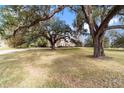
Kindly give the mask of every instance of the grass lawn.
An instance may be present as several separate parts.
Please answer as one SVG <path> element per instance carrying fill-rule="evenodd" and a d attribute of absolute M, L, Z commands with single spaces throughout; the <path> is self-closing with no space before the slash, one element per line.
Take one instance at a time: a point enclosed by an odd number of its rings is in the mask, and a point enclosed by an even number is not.
<path fill-rule="evenodd" d="M 14 53 L 10 54 L 0 55 L 0 87 L 74 87 L 124 87 L 124 52 L 123 50 L 113 49 L 106 49 L 106 53 L 107 57 L 98 59 L 92 58 L 92 48 L 70 48 L 66 49 L 58 49 L 54 51 L 47 49 L 30 50 L 21 52 Z"/>

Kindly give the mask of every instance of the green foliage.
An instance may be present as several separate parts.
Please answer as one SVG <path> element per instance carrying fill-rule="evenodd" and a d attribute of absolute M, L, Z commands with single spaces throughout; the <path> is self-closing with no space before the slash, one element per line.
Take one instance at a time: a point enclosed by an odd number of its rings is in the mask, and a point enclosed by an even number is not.
<path fill-rule="evenodd" d="M 123 37 L 124 39 L 123 35 L 124 37 L 124 33 L 121 32 L 121 34 L 119 31 L 115 30 L 111 30 L 107 32 L 105 36 L 109 38 L 110 47 L 123 47 L 123 43 L 124 44 L 123 42 Z"/>
<path fill-rule="evenodd" d="M 81 41 L 79 40 L 71 39 L 71 42 L 75 44 L 76 47 L 82 47 L 83 45 Z"/>
<path fill-rule="evenodd" d="M 71 30 L 71 29 L 67 24 L 66 26 L 65 22 L 60 20 L 56 18 L 50 20 L 49 21 L 43 22 L 33 27 L 28 30 L 28 29 L 23 32 L 25 33 L 20 33 L 15 36 L 17 37 L 11 37 L 13 36 L 8 34 L 8 42 L 9 46 L 14 47 L 46 47 L 48 44 L 47 45 L 48 41 L 52 42 L 49 40 L 53 40 L 56 42 L 54 42 L 55 44 L 58 40 L 62 39 L 66 39 L 65 37 L 69 36 L 69 34 Z"/>
<path fill-rule="evenodd" d="M 93 47 L 93 42 L 91 36 L 89 36 L 85 39 L 85 43 L 84 46 L 87 47 Z"/>
<path fill-rule="evenodd" d="M 85 39 L 85 42 L 84 46 L 87 47 L 93 47 L 93 41 L 91 36 L 89 36 Z M 106 35 L 103 40 L 104 42 L 104 47 L 106 48 L 110 47 L 109 40 L 109 39 Z"/>
<path fill-rule="evenodd" d="M 69 32 L 70 34 L 71 28 L 70 29 L 69 25 L 66 24 L 65 21 L 61 20 L 58 18 L 53 18 L 49 20 L 45 23 L 44 27 L 45 26 L 46 26 L 45 29 L 46 27 L 45 31 L 49 33 L 50 31 L 51 35 L 56 35 L 54 34 L 58 35 L 58 37 L 62 36 L 63 34 L 63 36 L 68 34 Z"/>
<path fill-rule="evenodd" d="M 119 47 L 124 48 L 124 33 L 120 34 L 117 34 L 119 35 L 115 38 L 117 39 L 114 39 L 112 43 L 112 47 L 116 47 L 119 48 Z"/>
<path fill-rule="evenodd" d="M 105 36 L 104 39 L 104 46 L 105 48 L 112 47 L 110 45 L 110 41 L 109 37 Z"/>
<path fill-rule="evenodd" d="M 85 18 L 83 13 L 82 13 L 80 9 L 78 9 L 78 14 L 77 12 L 76 18 L 73 23 L 73 26 L 78 30 L 76 31 L 80 31 L 80 32 L 85 29 L 84 28 Z"/>
<path fill-rule="evenodd" d="M 20 35 L 15 36 L 17 37 L 11 37 L 7 39 L 8 46 L 10 47 L 14 47 L 15 48 L 23 44 L 24 42 L 24 38 Z"/>
<path fill-rule="evenodd" d="M 93 14 L 93 18 L 96 22 L 97 24 L 101 23 L 106 16 L 108 12 L 111 8 L 113 6 L 107 5 L 95 5 L 97 6 L 93 6 L 93 11 L 92 9 Z"/>
<path fill-rule="evenodd" d="M 4 36 L 5 35 L 5 31 L 4 33 L 3 29 L 0 28 L 0 36 Z"/>
<path fill-rule="evenodd" d="M 27 45 L 30 47 L 46 47 L 47 45 L 47 40 L 42 37 L 41 38 L 37 38 L 37 39 L 29 43 L 31 44 Z"/>
<path fill-rule="evenodd" d="M 28 28 L 21 30 L 19 30 L 17 34 L 19 34 L 20 36 L 19 38 L 18 35 L 17 35 L 16 39 L 10 39 L 10 41 L 9 43 L 13 44 L 14 47 L 18 46 L 20 47 L 24 46 L 22 47 L 41 46 L 47 46 L 47 43 L 48 41 L 56 43 L 56 41 L 60 40 L 61 39 L 65 39 L 68 37 L 73 37 L 77 36 L 76 38 L 77 44 L 81 45 L 81 44 L 77 38 L 77 37 L 81 36 L 79 34 L 86 33 L 88 30 L 85 29 L 85 24 L 88 24 L 88 21 L 83 11 L 81 6 L 71 6 L 71 9 L 76 11 L 75 14 L 75 19 L 73 25 L 75 29 L 74 30 L 78 31 L 78 33 L 74 33 L 75 35 L 75 36 L 71 34 L 70 35 L 71 29 L 64 21 L 60 20 L 57 18 L 53 18 L 47 21 L 42 22 L 38 23 L 34 26 L 34 25 L 30 28 L 28 30 Z M 56 6 L 47 5 L 45 6 L 41 5 L 33 6 L 25 5 L 17 6 L 19 5 L 15 5 L 13 6 L 5 6 L 0 9 L 0 12 L 2 12 L 0 16 L 1 21 L 0 26 L 0 33 L 3 37 L 4 33 L 6 35 L 4 36 L 6 39 L 10 38 L 13 34 L 14 30 L 19 27 L 22 26 L 28 25 L 36 20 L 36 19 L 46 17 Z M 95 27 L 94 29 L 98 28 L 100 24 L 105 18 L 112 6 L 108 5 L 107 6 L 103 5 L 99 5 L 95 6 L 92 6 L 92 15 Z M 86 46 L 93 46 L 92 41 L 92 39 L 89 39 L 85 41 L 90 43 L 87 43 Z M 110 40 L 106 39 L 105 40 L 105 47 L 109 47 L 107 46 L 110 44 L 106 43 Z M 123 16 L 122 16 L 118 18 L 121 20 L 119 21 L 123 22 Z M 123 13 L 123 9 L 121 12 Z M 52 40 L 53 38 L 53 42 Z"/>
<path fill-rule="evenodd" d="M 41 18 L 49 13 L 52 6 L 33 6 L 23 5 L 21 6 L 15 5 L 11 6 L 5 6 L 1 8 L 0 7 L 0 12 L 2 12 L 0 16 L 1 16 L 1 21 L 2 21 L 1 23 L 3 24 L 3 28 L 4 30 L 6 35 L 12 35 L 15 29 L 16 29 L 21 26 L 27 25 L 34 21 L 36 19 Z M 19 34 L 22 33 L 26 33 L 24 32 L 28 29 L 22 29 L 24 30 L 19 30 L 18 34 L 19 32 Z"/>
<path fill-rule="evenodd" d="M 39 32 L 39 36 L 45 37 L 44 38 L 48 41 L 49 41 L 50 44 L 54 46 L 56 43 L 58 41 L 62 39 L 64 39 L 66 42 L 66 39 L 70 39 L 72 29 L 71 31 L 71 28 L 68 26 L 70 25 L 68 25 L 63 21 L 58 18 L 53 18 L 47 21 L 43 22 L 40 24 L 39 25 L 37 28 L 37 29 Z"/>

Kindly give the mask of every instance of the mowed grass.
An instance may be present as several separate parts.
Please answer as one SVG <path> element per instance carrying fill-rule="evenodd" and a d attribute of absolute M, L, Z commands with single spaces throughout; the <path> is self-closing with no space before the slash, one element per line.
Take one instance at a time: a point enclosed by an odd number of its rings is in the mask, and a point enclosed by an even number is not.
<path fill-rule="evenodd" d="M 114 49 L 106 49 L 106 55 L 107 57 L 97 59 L 92 57 L 92 48 L 71 48 L 63 49 L 65 48 L 61 49 L 58 49 L 54 51 L 53 51 L 49 49 L 39 49 L 31 50 L 20 52 L 10 54 L 0 55 L 0 87 L 27 87 L 53 87 L 51 88 L 60 87 L 73 87 L 71 88 L 78 87 L 91 87 L 89 88 L 96 87 L 100 87 L 98 88 L 105 87 L 124 87 L 124 52 L 123 50 L 119 51 Z"/>

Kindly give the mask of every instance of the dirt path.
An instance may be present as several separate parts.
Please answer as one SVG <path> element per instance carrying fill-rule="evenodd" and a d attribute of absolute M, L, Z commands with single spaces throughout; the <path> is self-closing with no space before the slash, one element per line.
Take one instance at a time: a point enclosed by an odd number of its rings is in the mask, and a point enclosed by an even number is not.
<path fill-rule="evenodd" d="M 0 55 L 4 54 L 8 54 L 18 52 L 30 50 L 35 49 L 42 49 L 40 48 L 28 48 L 24 49 L 17 49 L 5 50 L 0 50 Z"/>
<path fill-rule="evenodd" d="M 11 50 L 0 50 L 0 54 L 7 54 L 17 52 L 21 51 L 25 51 L 29 49 L 13 49 Z"/>

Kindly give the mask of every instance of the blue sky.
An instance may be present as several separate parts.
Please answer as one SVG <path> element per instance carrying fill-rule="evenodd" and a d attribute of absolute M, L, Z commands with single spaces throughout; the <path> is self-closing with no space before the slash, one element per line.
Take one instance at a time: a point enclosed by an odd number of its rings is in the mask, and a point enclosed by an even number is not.
<path fill-rule="evenodd" d="M 55 15 L 55 16 L 60 18 L 60 19 L 65 21 L 65 22 L 71 26 L 72 26 L 72 24 L 75 18 L 75 14 L 71 12 L 67 9 L 63 9 L 65 10 L 61 12 Z"/>

